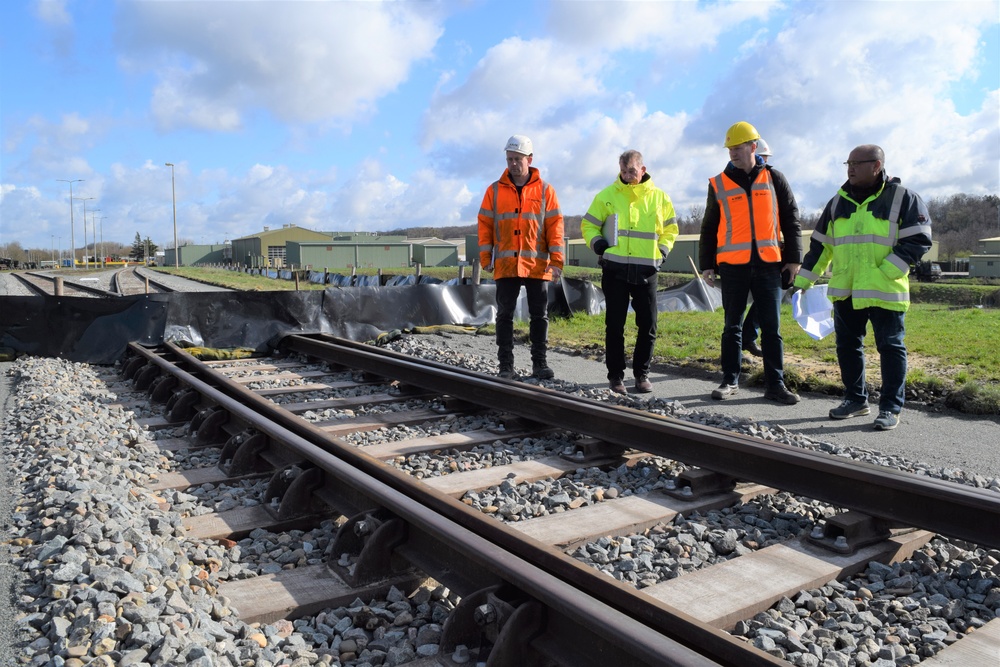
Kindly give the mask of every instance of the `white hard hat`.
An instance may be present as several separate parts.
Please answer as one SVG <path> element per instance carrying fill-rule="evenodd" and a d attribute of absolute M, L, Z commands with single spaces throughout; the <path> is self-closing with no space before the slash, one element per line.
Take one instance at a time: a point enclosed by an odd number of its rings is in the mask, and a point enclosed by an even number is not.
<path fill-rule="evenodd" d="M 509 138 L 505 147 L 505 151 L 511 151 L 526 155 L 533 155 L 533 148 L 531 140 L 527 136 L 521 135 L 514 135 Z"/>
<path fill-rule="evenodd" d="M 773 154 L 765 140 L 761 137 L 758 137 L 757 142 L 757 147 L 756 154 L 765 157 L 772 156 Z"/>

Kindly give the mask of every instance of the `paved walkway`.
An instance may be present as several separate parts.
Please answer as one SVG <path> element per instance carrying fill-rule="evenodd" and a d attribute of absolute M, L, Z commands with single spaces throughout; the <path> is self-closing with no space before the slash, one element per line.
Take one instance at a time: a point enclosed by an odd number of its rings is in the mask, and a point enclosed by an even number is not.
<path fill-rule="evenodd" d="M 768 422 L 802 434 L 813 440 L 867 449 L 901 457 L 937 468 L 956 468 L 990 478 L 1000 477 L 1000 417 L 983 418 L 953 411 L 935 412 L 909 404 L 902 413 L 900 426 L 892 431 L 874 431 L 872 424 L 876 408 L 870 416 L 838 421 L 830 420 L 827 412 L 841 401 L 837 396 L 804 393 L 799 404 L 792 406 L 782 405 L 763 399 L 763 387 L 742 387 L 737 397 L 724 401 L 711 400 L 710 393 L 721 381 L 721 375 L 706 373 L 699 377 L 653 371 L 650 377 L 654 389 L 652 396 L 676 400 L 691 409 Z M 594 387 L 607 387 L 606 370 L 603 363 L 559 352 L 549 352 L 549 363 L 559 378 Z M 496 352 L 495 341 L 489 336 L 453 334 L 439 338 L 452 348 L 494 359 Z M 531 364 L 527 345 L 517 345 L 515 349 L 517 367 L 521 372 L 530 371 Z M 626 377 L 626 384 L 632 392 L 632 377 Z"/>

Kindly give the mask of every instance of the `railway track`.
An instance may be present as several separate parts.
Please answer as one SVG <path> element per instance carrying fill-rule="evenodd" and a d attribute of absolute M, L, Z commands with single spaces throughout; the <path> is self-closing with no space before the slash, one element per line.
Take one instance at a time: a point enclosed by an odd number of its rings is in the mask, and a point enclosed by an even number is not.
<path fill-rule="evenodd" d="M 168 293 L 176 291 L 164 283 L 155 279 L 147 272 L 140 272 L 137 267 L 129 267 L 117 271 L 114 275 L 114 291 L 123 296 L 153 293 Z"/>
<path fill-rule="evenodd" d="M 163 451 L 194 450 L 217 465 L 191 467 L 161 477 L 158 488 L 183 489 L 258 480 L 256 505 L 186 519 L 191 534 L 206 539 L 235 539 L 261 529 L 276 530 L 337 520 L 323 564 L 228 584 L 223 592 L 246 618 L 263 622 L 303 616 L 393 585 L 405 590 L 427 576 L 447 585 L 460 599 L 443 632 L 435 664 L 460 664 L 465 655 L 489 665 L 755 665 L 787 663 L 726 631 L 755 618 L 780 601 L 864 569 L 871 562 L 904 560 L 938 533 L 996 550 L 1000 545 L 1000 499 L 993 493 L 883 469 L 513 382 L 341 340 L 290 335 L 283 358 L 201 362 L 173 345 L 153 351 L 132 345 L 122 373 L 132 386 L 166 409 L 145 421 L 148 428 L 190 434 L 156 441 Z M 666 581 L 633 581 L 622 570 L 608 576 L 580 555 L 632 548 L 678 518 L 756 502 L 780 492 L 803 494 L 819 504 L 808 531 Z M 998 632 L 996 621 L 941 652 L 965 660 L 949 664 L 995 664 Z M 530 516 L 510 509 L 534 504 L 525 494 L 543 480 L 566 480 L 577 496 L 537 506 Z M 617 499 L 612 492 L 639 470 L 667 479 L 654 491 L 637 484 Z M 578 492 L 602 471 L 615 471 L 618 484 Z M 514 456 L 478 460 L 469 452 L 488 447 Z M 407 466 L 414 455 L 430 453 L 434 465 Z"/>
<path fill-rule="evenodd" d="M 109 274 L 100 274 L 96 276 L 73 278 L 34 272 L 20 272 L 11 274 L 35 295 L 56 296 L 57 282 L 64 296 L 74 296 L 106 298 L 154 293 L 173 293 L 175 289 L 147 273 L 139 272 L 137 267 L 128 267 Z"/>
<path fill-rule="evenodd" d="M 56 296 L 57 287 L 62 290 L 62 295 L 93 298 L 114 297 L 120 296 L 109 289 L 105 279 L 88 278 L 66 279 L 65 277 L 33 272 L 17 272 L 12 274 L 18 281 L 36 295 L 47 296 Z"/>

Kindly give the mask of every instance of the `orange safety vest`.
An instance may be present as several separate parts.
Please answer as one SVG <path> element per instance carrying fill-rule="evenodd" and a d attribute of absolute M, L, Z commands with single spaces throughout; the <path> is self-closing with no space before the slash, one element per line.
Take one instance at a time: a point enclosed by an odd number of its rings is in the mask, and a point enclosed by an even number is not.
<path fill-rule="evenodd" d="M 536 168 L 530 168 L 528 181 L 522 189 L 520 197 L 507 172 L 487 189 L 478 217 L 478 237 L 481 262 L 484 267 L 493 264 L 494 278 L 524 278 L 551 279 L 550 265 L 562 269 L 564 261 L 563 236 L 563 219 L 554 188 L 541 179 Z"/>
<path fill-rule="evenodd" d="M 781 262 L 780 233 L 777 198 L 769 168 L 764 168 L 759 171 L 757 178 L 751 185 L 751 196 L 748 200 L 746 190 L 723 172 L 710 180 L 715 191 L 720 211 L 720 221 L 717 234 L 717 263 L 738 265 L 750 263 L 752 242 L 756 241 L 758 255 L 763 262 Z"/>

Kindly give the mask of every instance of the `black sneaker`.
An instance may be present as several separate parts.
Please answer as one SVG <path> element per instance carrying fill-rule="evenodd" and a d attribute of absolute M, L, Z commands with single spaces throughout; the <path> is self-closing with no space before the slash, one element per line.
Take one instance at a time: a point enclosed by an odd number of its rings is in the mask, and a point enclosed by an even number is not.
<path fill-rule="evenodd" d="M 498 377 L 505 379 L 513 379 L 515 375 L 514 369 L 512 365 L 505 364 L 501 364 L 499 372 Z"/>
<path fill-rule="evenodd" d="M 723 383 L 716 389 L 711 392 L 711 397 L 716 400 L 725 400 L 733 396 L 738 393 L 739 389 L 738 385 L 736 383 L 731 385 Z"/>
<path fill-rule="evenodd" d="M 792 405 L 796 404 L 800 401 L 800 397 L 787 389 L 783 383 L 767 390 L 764 395 L 765 399 L 774 401 L 788 405 Z"/>
<path fill-rule="evenodd" d="M 532 376 L 538 379 L 543 380 L 554 379 L 554 371 L 544 362 L 533 364 L 533 369 Z"/>

